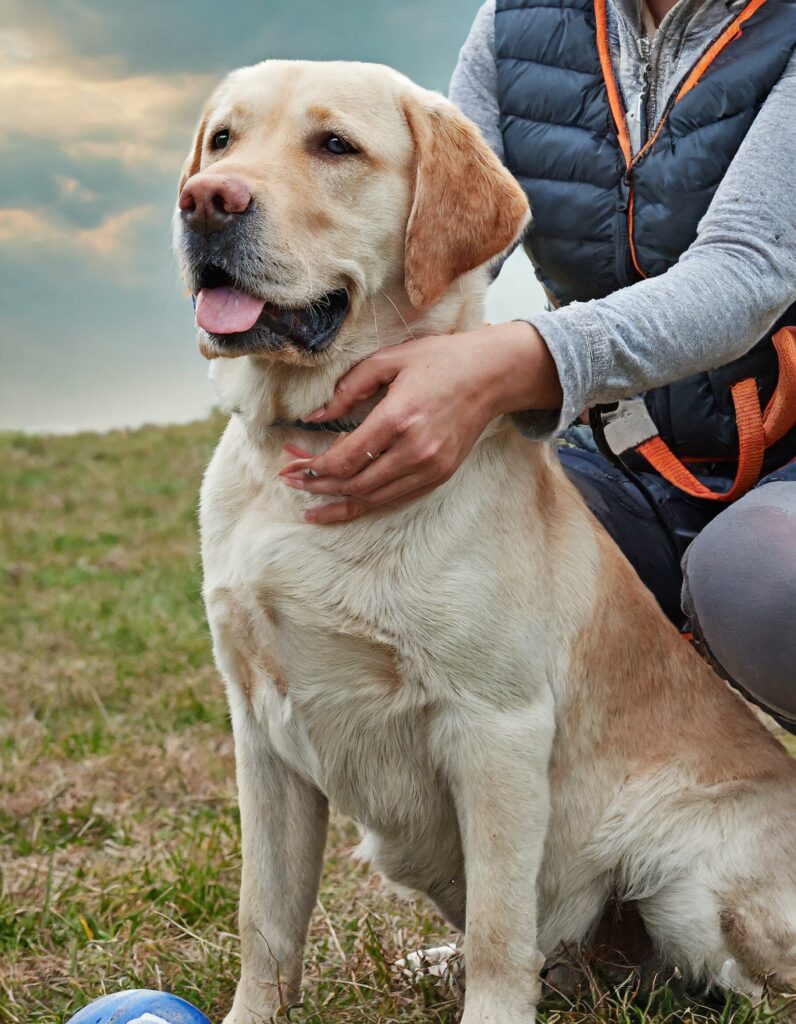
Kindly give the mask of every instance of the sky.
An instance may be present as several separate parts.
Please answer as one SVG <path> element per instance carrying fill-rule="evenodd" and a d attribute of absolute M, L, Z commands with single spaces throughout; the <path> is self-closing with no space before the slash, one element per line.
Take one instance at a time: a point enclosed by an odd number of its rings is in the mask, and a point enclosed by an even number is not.
<path fill-rule="evenodd" d="M 192 309 L 180 285 L 170 247 L 170 224 L 178 175 L 204 100 L 214 85 L 228 70 L 272 57 L 370 60 L 393 65 L 426 87 L 445 91 L 460 47 L 479 4 L 477 0 L 119 0 L 0 0 L 0 322 L 0 428 L 59 432 L 185 421 L 204 416 L 213 404 L 204 362 L 196 349 Z M 492 290 L 487 311 L 493 321 L 531 313 L 542 303 L 525 257 L 515 253 Z"/>

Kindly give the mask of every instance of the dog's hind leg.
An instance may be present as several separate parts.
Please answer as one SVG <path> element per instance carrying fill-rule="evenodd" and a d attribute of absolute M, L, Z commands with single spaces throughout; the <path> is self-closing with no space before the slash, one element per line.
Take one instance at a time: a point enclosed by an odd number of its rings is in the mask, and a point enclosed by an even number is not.
<path fill-rule="evenodd" d="M 688 983 L 704 989 L 719 988 L 759 998 L 767 991 L 796 992 L 796 901 L 793 894 L 786 900 L 773 883 L 762 892 L 757 882 L 739 884 L 732 896 L 719 894 L 726 890 L 689 876 L 670 881 L 658 893 L 638 903 L 647 929 L 668 965 L 681 969 Z"/>
<path fill-rule="evenodd" d="M 722 931 L 730 948 L 738 961 L 744 964 L 747 973 L 764 984 L 767 991 L 796 997 L 796 892 L 777 891 L 776 885 L 765 887 L 756 882 L 724 902 L 720 915 Z M 792 1007 L 796 1012 L 796 999 Z"/>
<path fill-rule="evenodd" d="M 328 813 L 326 799 L 313 787 L 298 777 L 271 749 L 265 731 L 244 702 L 231 701 L 241 817 L 243 857 L 239 918 L 241 946 L 241 975 L 232 1008 L 223 1024 L 262 1024 L 280 1009 L 298 1001 L 307 928 L 317 897 L 327 826 Z"/>

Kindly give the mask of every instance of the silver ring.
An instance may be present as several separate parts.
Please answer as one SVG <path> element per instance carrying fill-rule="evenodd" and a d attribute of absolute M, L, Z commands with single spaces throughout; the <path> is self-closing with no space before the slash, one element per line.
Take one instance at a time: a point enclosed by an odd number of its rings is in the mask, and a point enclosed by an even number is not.
<path fill-rule="evenodd" d="M 366 451 L 366 454 L 371 462 L 375 461 L 376 457 L 370 451 Z"/>
<path fill-rule="evenodd" d="M 318 473 L 314 469 L 310 468 L 304 470 L 305 476 L 312 478 L 318 478 Z"/>

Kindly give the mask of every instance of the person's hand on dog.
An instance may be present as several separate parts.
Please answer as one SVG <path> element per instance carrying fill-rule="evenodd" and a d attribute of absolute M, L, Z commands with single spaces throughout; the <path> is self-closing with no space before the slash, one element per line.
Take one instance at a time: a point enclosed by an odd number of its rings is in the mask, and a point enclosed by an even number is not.
<path fill-rule="evenodd" d="M 401 504 L 419 497 L 451 478 L 488 423 L 500 414 L 527 409 L 554 409 L 561 406 L 561 389 L 555 364 L 540 334 L 525 321 L 516 321 L 456 335 L 428 337 L 381 349 L 352 368 L 339 382 L 330 403 L 306 417 L 311 423 L 339 419 L 386 386 L 387 393 L 358 428 L 342 436 L 324 453 L 313 457 L 290 445 L 286 450 L 298 457 L 279 473 L 287 485 L 310 493 L 343 499 L 307 511 L 304 516 L 310 523 L 327 524 L 349 520 L 371 509 Z"/>

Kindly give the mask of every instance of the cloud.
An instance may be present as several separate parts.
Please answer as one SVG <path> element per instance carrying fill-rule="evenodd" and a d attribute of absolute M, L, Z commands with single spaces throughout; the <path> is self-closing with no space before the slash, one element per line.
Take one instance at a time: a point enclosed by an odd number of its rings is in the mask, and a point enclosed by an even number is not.
<path fill-rule="evenodd" d="M 143 255 L 163 246 L 177 178 L 200 108 L 217 76 L 211 74 L 126 72 L 124 63 L 114 58 L 87 58 L 69 51 L 62 41 L 44 28 L 29 31 L 0 29 L 0 109 L 19 113 L 0 120 L 0 142 L 5 156 L 0 178 L 6 209 L 0 209 L 0 255 L 3 263 L 21 262 L 29 267 L 46 253 L 80 262 L 93 274 L 128 287 L 150 276 L 152 260 Z"/>
<path fill-rule="evenodd" d="M 216 0 L 139 0 L 132 2 L 94 0 L 4 0 L 0 7 L 0 25 L 35 27 L 37 38 L 55 51 L 62 47 L 87 59 L 107 61 L 112 54 L 121 67 L 149 73 L 211 71 L 214 75 L 271 57 L 378 61 L 392 64 L 430 87 L 445 88 L 458 51 L 481 0 L 227 0 L 223 5 Z"/>
<path fill-rule="evenodd" d="M 10 252 L 18 252 L 20 246 L 28 248 L 43 247 L 51 251 L 70 251 L 75 255 L 88 256 L 100 262 L 107 271 L 109 260 L 117 270 L 126 271 L 135 257 L 134 236 L 140 227 L 151 223 L 156 210 L 151 204 L 144 204 L 104 217 L 97 226 L 77 230 L 65 220 L 56 218 L 44 211 L 19 208 L 0 210 L 0 255 L 6 246 Z"/>
<path fill-rule="evenodd" d="M 24 117 L 4 119 L 0 131 L 0 145 L 5 145 L 20 135 L 56 143 L 70 156 L 117 162 L 140 169 L 174 172 L 182 158 L 201 105 L 215 79 L 213 75 L 177 74 L 110 76 L 103 68 L 93 68 L 93 76 L 85 69 L 41 59 L 34 47 L 26 60 L 8 60 L 0 69 L 0 107 L 7 111 L 25 111 Z"/>
<path fill-rule="evenodd" d="M 34 59 L 34 50 L 30 44 L 29 37 L 19 28 L 8 28 L 0 31 L 0 64 L 4 65 L 24 62 Z"/>
<path fill-rule="evenodd" d="M 75 177 L 64 175 L 55 175 L 55 181 L 59 195 L 66 199 L 73 199 L 83 203 L 90 203 L 95 201 L 99 198 L 98 193 L 86 187 Z"/>
<path fill-rule="evenodd" d="M 0 244 L 15 245 L 19 243 L 38 244 L 48 241 L 50 236 L 50 227 L 46 218 L 39 213 L 28 209 L 5 209 L 0 211 Z"/>
<path fill-rule="evenodd" d="M 84 247 L 95 256 L 102 258 L 115 257 L 129 250 L 130 237 L 138 226 L 149 221 L 155 211 L 152 205 L 145 204 L 105 218 L 97 227 L 80 231 L 77 235 L 77 244 Z"/>

